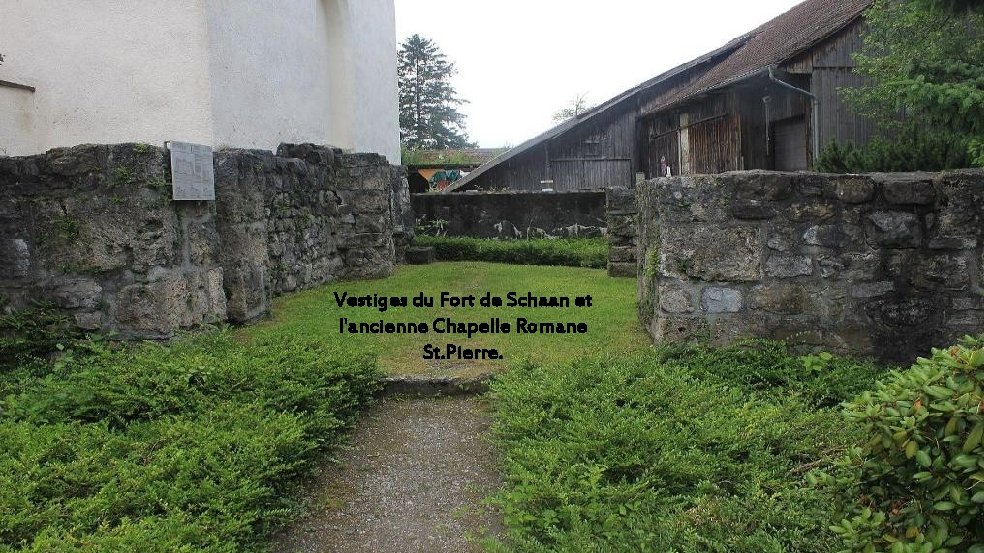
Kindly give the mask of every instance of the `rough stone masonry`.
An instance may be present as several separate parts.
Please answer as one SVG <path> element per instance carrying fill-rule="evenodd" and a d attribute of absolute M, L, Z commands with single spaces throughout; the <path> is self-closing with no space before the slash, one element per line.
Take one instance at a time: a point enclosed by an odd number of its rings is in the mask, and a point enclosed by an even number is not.
<path fill-rule="evenodd" d="M 908 362 L 963 335 L 984 332 L 984 260 L 982 247 L 984 216 L 984 172 L 833 175 L 752 171 L 717 175 L 656 179 L 637 186 L 640 316 L 656 341 L 703 337 L 720 343 L 746 336 L 776 338 L 819 349 L 873 355 L 884 360 Z"/>
<path fill-rule="evenodd" d="M 80 328 L 96 331 L 117 330 L 123 338 L 169 338 L 176 330 L 219 321 L 246 322 L 269 313 L 271 296 L 343 279 L 388 276 L 397 257 L 393 239 L 405 244 L 413 222 L 403 173 L 376 154 L 347 154 L 337 149 L 307 144 L 281 146 L 276 153 L 254 150 L 223 150 L 215 153 L 216 201 L 172 201 L 168 157 L 164 149 L 144 144 L 92 145 L 54 149 L 42 155 L 0 158 L 0 303 L 5 311 L 28 306 L 32 300 L 47 299 L 71 314 Z"/>

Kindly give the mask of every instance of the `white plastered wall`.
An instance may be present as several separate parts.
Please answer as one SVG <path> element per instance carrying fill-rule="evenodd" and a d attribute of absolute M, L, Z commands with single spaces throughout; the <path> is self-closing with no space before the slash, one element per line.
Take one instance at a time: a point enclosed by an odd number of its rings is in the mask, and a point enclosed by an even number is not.
<path fill-rule="evenodd" d="M 383 154 L 393 163 L 399 163 L 399 143 L 394 0 L 4 0 L 0 0 L 0 50 L 8 59 L 0 68 L 0 79 L 35 86 L 35 93 L 0 87 L 0 155 L 30 155 L 52 147 L 91 143 L 189 141 L 224 147 L 275 149 L 280 142 L 311 142 Z"/>
<path fill-rule="evenodd" d="M 318 0 L 207 0 L 208 47 L 216 146 L 274 149 L 282 142 L 302 142 L 331 143 L 332 127 L 330 112 L 327 21 L 324 8 Z"/>
<path fill-rule="evenodd" d="M 160 143 L 170 138 L 211 144 L 213 140 L 209 95 L 210 86 L 206 61 L 206 31 L 202 0 L 170 0 L 166 2 L 137 0 L 0 0 L 0 49 L 6 60 L 0 67 L 0 79 L 36 87 L 35 93 L 0 87 L 0 155 L 31 155 L 58 146 L 135 141 Z"/>
<path fill-rule="evenodd" d="M 397 50 L 395 24 L 395 10 L 393 0 L 349 0 L 351 15 L 350 33 L 354 59 L 354 90 L 353 129 L 355 149 L 361 151 L 373 151 L 386 155 L 391 164 L 400 164 L 399 109 L 397 71 Z"/>

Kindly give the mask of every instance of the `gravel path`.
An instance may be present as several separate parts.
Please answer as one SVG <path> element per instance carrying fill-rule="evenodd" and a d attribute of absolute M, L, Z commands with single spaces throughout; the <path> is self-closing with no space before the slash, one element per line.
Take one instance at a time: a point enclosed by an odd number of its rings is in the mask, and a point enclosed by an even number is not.
<path fill-rule="evenodd" d="M 400 553 L 407 552 L 477 552 L 482 550 L 474 538 L 502 535 L 501 516 L 482 504 L 484 498 L 501 485 L 494 450 L 486 438 L 489 422 L 486 406 L 479 397 L 430 399 L 386 399 L 370 409 L 354 432 L 351 449 L 340 453 L 341 466 L 327 466 L 324 477 L 312 490 L 310 516 L 280 534 L 275 541 L 274 552 Z"/>

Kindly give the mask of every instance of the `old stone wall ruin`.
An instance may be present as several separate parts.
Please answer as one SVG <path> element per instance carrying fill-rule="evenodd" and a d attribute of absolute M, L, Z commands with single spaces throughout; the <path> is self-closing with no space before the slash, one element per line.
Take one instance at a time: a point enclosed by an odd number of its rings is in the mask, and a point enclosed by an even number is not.
<path fill-rule="evenodd" d="M 637 277 L 637 252 L 638 248 L 637 235 L 637 207 L 634 188 L 620 187 L 611 187 L 606 189 L 606 203 L 607 233 L 609 245 L 609 253 L 608 270 L 609 276 L 618 277 Z"/>
<path fill-rule="evenodd" d="M 509 191 L 486 193 L 425 193 L 412 195 L 412 206 L 419 224 L 432 226 L 438 221 L 447 236 L 458 236 L 484 238 L 516 239 L 560 237 L 599 237 L 604 235 L 606 224 L 604 192 L 535 192 Z"/>
<path fill-rule="evenodd" d="M 398 257 L 393 238 L 406 243 L 404 222 L 410 219 L 404 175 L 376 154 L 347 154 L 338 149 L 309 145 L 282 145 L 277 153 L 252 150 L 222 150 L 214 155 L 216 201 L 172 201 L 168 157 L 164 149 L 142 144 L 63 147 L 32 157 L 0 158 L 0 299 L 5 310 L 27 307 L 32 300 L 49 300 L 70 313 L 81 328 L 94 331 L 118 331 L 123 338 L 167 338 L 179 329 L 220 321 L 246 322 L 270 312 L 270 297 L 340 279 L 370 278 L 388 275 Z"/>
<path fill-rule="evenodd" d="M 776 338 L 820 349 L 873 355 L 885 360 L 907 362 L 960 336 L 984 331 L 984 261 L 982 249 L 984 214 L 984 171 L 970 171 L 934 174 L 829 175 L 754 171 L 719 175 L 667 178 L 644 182 L 637 187 L 639 243 L 639 290 L 641 317 L 656 341 L 703 337 L 719 343 L 745 336 Z"/>

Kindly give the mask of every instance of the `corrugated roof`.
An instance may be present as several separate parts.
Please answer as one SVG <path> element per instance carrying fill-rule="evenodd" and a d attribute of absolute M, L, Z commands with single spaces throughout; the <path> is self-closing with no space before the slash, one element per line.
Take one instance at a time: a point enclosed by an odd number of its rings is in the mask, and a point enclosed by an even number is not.
<path fill-rule="evenodd" d="M 661 106 L 668 107 L 712 89 L 731 83 L 792 58 L 846 27 L 871 5 L 874 0 L 807 0 L 750 32 L 730 41 L 722 47 L 672 69 L 620 94 L 578 117 L 562 123 L 510 150 L 493 161 L 482 166 L 443 191 L 450 192 L 461 189 L 490 169 L 546 141 L 559 136 L 645 90 L 686 72 L 705 71 L 690 86 L 684 87 L 659 100 Z"/>

